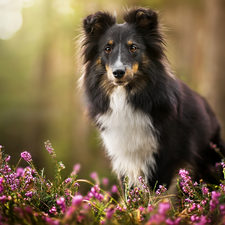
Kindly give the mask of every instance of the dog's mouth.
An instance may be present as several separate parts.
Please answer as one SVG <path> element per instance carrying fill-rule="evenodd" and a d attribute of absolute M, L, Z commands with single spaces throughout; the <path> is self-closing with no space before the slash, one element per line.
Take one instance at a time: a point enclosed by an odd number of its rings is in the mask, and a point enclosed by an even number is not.
<path fill-rule="evenodd" d="M 116 86 L 125 86 L 130 82 L 124 81 L 113 81 L 113 84 Z"/>

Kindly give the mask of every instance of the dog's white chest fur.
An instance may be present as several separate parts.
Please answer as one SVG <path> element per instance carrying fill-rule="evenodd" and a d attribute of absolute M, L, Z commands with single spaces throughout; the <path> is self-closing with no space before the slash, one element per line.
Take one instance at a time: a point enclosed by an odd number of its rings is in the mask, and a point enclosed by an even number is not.
<path fill-rule="evenodd" d="M 157 152 L 158 141 L 153 133 L 154 129 L 151 120 L 147 115 L 140 111 L 134 110 L 127 102 L 124 87 L 116 87 L 110 97 L 110 106 L 111 110 L 108 110 L 106 114 L 101 115 L 96 120 L 105 128 L 101 133 L 102 138 L 108 154 L 112 161 L 113 170 L 120 176 L 125 175 L 129 176 L 129 185 L 140 185 L 137 178 L 141 175 L 147 176 L 151 175 L 151 170 L 154 170 L 155 162 L 153 155 L 153 152 Z"/>

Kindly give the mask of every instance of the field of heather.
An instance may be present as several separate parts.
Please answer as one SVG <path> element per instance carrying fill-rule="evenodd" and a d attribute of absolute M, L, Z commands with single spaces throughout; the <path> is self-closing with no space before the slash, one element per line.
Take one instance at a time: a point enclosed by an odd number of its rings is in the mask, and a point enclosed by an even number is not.
<path fill-rule="evenodd" d="M 61 173 L 65 166 L 63 163 L 58 161 L 54 150 L 50 142 L 45 142 L 46 154 L 50 154 L 55 164 L 55 178 L 51 181 L 44 175 L 44 169 L 41 170 L 35 167 L 30 153 L 26 151 L 21 153 L 21 157 L 17 165 L 13 166 L 10 165 L 10 157 L 5 149 L 1 145 L 0 164 L 0 225 L 11 224 L 47 224 L 51 225 L 70 224 L 147 224 L 166 224 L 170 225 L 187 224 L 203 225 L 208 224 L 225 224 L 225 181 L 222 179 L 220 185 L 207 184 L 202 180 L 198 182 L 192 180 L 188 171 L 182 168 L 179 172 L 180 178 L 177 182 L 177 186 L 179 195 L 174 200 L 174 196 L 168 194 L 165 186 L 159 184 L 159 189 L 150 189 L 143 178 L 139 176 L 140 186 L 132 189 L 128 188 L 128 177 L 125 178 L 125 196 L 117 185 L 109 186 L 109 179 L 99 177 L 96 172 L 91 173 L 89 179 L 84 179 L 79 177 L 80 164 L 74 165 L 74 170 L 66 177 L 62 177 Z M 83 183 L 90 184 L 90 190 L 84 195 L 80 193 Z M 225 171 L 223 160 L 215 165 L 216 169 Z M 24 160 L 28 163 L 26 168 L 20 168 L 20 160 Z M 212 151 L 220 152 L 215 145 L 211 144 Z"/>

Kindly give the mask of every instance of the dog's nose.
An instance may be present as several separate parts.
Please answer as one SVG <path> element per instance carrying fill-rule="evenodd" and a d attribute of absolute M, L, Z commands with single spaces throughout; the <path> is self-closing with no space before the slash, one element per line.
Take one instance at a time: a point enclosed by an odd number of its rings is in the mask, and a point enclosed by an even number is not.
<path fill-rule="evenodd" d="M 119 79 L 123 77 L 124 77 L 125 73 L 125 69 L 115 69 L 113 72 L 114 77 Z"/>

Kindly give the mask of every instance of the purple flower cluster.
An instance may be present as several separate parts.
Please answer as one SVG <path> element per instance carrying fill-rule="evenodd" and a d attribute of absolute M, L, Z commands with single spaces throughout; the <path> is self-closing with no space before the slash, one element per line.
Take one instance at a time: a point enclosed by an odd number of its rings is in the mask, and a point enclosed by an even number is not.
<path fill-rule="evenodd" d="M 146 183 L 142 177 L 143 176 L 139 176 L 138 179 L 139 181 L 142 185 L 143 190 L 147 193 L 151 193 L 149 191 L 149 189 Z"/>
<path fill-rule="evenodd" d="M 156 190 L 156 194 L 159 195 L 160 195 L 167 191 L 166 187 L 162 185 L 159 185 L 159 189 Z"/>
<path fill-rule="evenodd" d="M 202 189 L 203 195 L 208 195 L 209 193 L 209 189 L 207 187 L 203 186 Z"/>
<path fill-rule="evenodd" d="M 193 197 L 193 183 L 191 177 L 189 176 L 189 172 L 183 169 L 182 168 L 179 172 L 179 176 L 180 175 L 182 179 L 180 183 L 182 190 L 191 197 Z"/>
<path fill-rule="evenodd" d="M 26 167 L 24 171 L 25 190 L 26 189 L 32 184 L 35 184 L 37 182 L 37 178 L 34 176 L 36 173 L 36 171 L 29 167 Z"/>
<path fill-rule="evenodd" d="M 5 164 L 3 168 L 0 169 L 0 173 L 5 174 L 7 174 L 11 172 L 11 167 L 10 169 L 9 165 Z"/>
<path fill-rule="evenodd" d="M 3 181 L 3 177 L 0 177 L 0 196 L 2 194 L 4 190 Z"/>
<path fill-rule="evenodd" d="M 141 196 L 141 192 L 140 188 L 136 187 L 134 189 L 130 190 L 128 194 L 129 194 L 129 198 L 127 199 L 127 203 L 132 209 L 132 207 L 135 208 L 140 204 L 141 204 L 143 200 Z"/>
<path fill-rule="evenodd" d="M 10 185 L 10 187 L 14 192 L 17 188 L 18 190 L 18 188 L 20 184 L 18 177 L 17 179 L 17 174 L 15 172 L 5 175 L 5 179 L 6 183 Z"/>
<path fill-rule="evenodd" d="M 22 157 L 25 161 L 30 162 L 32 161 L 32 158 L 30 153 L 26 151 L 25 151 L 21 153 L 21 159 Z"/>
<path fill-rule="evenodd" d="M 214 191 L 212 191 L 211 194 L 210 207 L 210 211 L 212 211 L 216 208 L 219 203 L 219 198 L 221 195 L 221 193 Z"/>
<path fill-rule="evenodd" d="M 72 201 L 72 205 L 75 206 L 80 206 L 81 205 L 83 200 L 83 196 L 81 195 L 77 195 L 73 197 Z"/>
<path fill-rule="evenodd" d="M 98 185 L 95 185 L 95 186 L 91 188 L 90 193 L 89 191 L 86 197 L 87 200 L 89 200 L 93 198 L 95 198 L 99 200 L 99 201 L 103 201 L 104 197 L 100 192 L 100 189 Z"/>
<path fill-rule="evenodd" d="M 71 178 L 68 178 L 64 181 L 66 184 L 71 182 Z"/>
<path fill-rule="evenodd" d="M 38 174 L 32 163 L 25 169 L 18 167 L 14 172 L 8 164 L 11 156 L 7 156 L 1 161 L 0 176 L 0 222 L 4 216 L 1 212 L 3 206 L 5 210 L 12 210 L 8 208 L 13 206 L 12 211 L 19 218 L 26 218 L 26 215 L 33 216 L 38 216 L 47 224 L 62 224 L 81 223 L 89 224 L 94 221 L 98 224 L 111 224 L 111 222 L 117 224 L 123 224 L 124 221 L 129 221 L 129 218 L 137 224 L 157 224 L 176 225 L 189 223 L 195 225 L 204 225 L 209 224 L 218 218 L 219 212 L 221 217 L 221 222 L 225 222 L 225 205 L 223 202 L 225 191 L 225 185 L 224 181 L 217 187 L 216 191 L 210 192 L 207 186 L 204 182 L 200 181 L 200 184 L 192 181 L 188 171 L 181 169 L 179 173 L 181 177 L 180 185 L 183 192 L 180 192 L 180 199 L 181 205 L 174 209 L 170 203 L 169 196 L 164 194 L 168 190 L 160 184 L 156 194 L 150 195 L 150 190 L 146 183 L 142 177 L 138 177 L 140 183 L 139 187 L 134 187 L 130 189 L 126 186 L 126 195 L 127 202 L 118 204 L 118 202 L 108 195 L 114 193 L 119 193 L 116 185 L 113 185 L 111 191 L 102 192 L 99 186 L 99 178 L 96 172 L 91 173 L 91 177 L 96 183 L 89 191 L 86 196 L 82 196 L 78 190 L 79 182 L 84 182 L 84 179 L 76 180 L 78 171 L 80 170 L 80 164 L 76 164 L 70 177 L 64 180 L 61 177 L 60 172 L 65 166 L 60 162 L 58 163 L 55 158 L 59 176 L 56 177 L 57 182 L 46 181 L 43 175 Z M 23 152 L 20 156 L 28 162 L 33 161 L 29 152 Z M 48 140 L 45 144 L 46 149 L 51 155 L 55 154 L 50 142 Z M 34 196 L 39 194 L 41 192 L 40 196 L 44 196 L 41 200 L 41 204 L 43 203 L 45 211 L 39 211 L 40 198 Z M 107 186 L 109 181 L 106 177 L 102 181 L 103 186 Z M 10 218 L 4 218 L 4 224 L 8 224 L 11 222 Z M 124 183 L 126 184 L 130 183 L 128 179 Z M 30 204 L 33 207 L 26 207 Z M 178 211 L 174 213 L 174 210 L 180 210 Z M 92 182 L 86 181 L 90 184 Z"/>
<path fill-rule="evenodd" d="M 53 155 L 54 153 L 54 149 L 51 144 L 49 140 L 45 141 L 47 142 L 44 142 L 46 150 L 50 153 L 49 154 Z M 54 154 L 54 156 L 55 156 L 55 155 Z"/>
<path fill-rule="evenodd" d="M 52 214 L 56 214 L 57 212 L 57 210 L 55 206 L 54 206 L 48 211 Z"/>
<path fill-rule="evenodd" d="M 74 175 L 78 174 L 79 170 L 80 172 L 81 165 L 79 164 L 75 164 L 73 168 L 73 173 L 72 171 L 71 175 Z"/>
<path fill-rule="evenodd" d="M 219 207 L 220 213 L 223 217 L 225 214 L 225 204 L 221 204 Z"/>
<path fill-rule="evenodd" d="M 167 214 L 171 207 L 170 203 L 168 202 L 161 202 L 160 204 L 159 202 L 158 208 L 158 212 L 152 215 L 149 220 L 147 224 L 163 224 L 165 223 L 171 225 L 178 225 L 180 220 L 180 218 L 173 220 L 169 218 L 167 218 Z"/>
<path fill-rule="evenodd" d="M 26 197 L 28 197 L 23 200 L 28 200 L 32 198 L 32 196 L 36 193 L 32 191 L 27 191 L 25 194 Z"/>
<path fill-rule="evenodd" d="M 211 220 L 207 219 L 207 217 L 203 215 L 199 216 L 195 214 L 191 216 L 190 219 L 192 222 L 196 222 L 193 224 L 200 225 L 205 225 L 210 223 L 210 221 Z"/>
<path fill-rule="evenodd" d="M 65 213 L 66 207 L 65 198 L 63 196 L 59 197 L 56 201 L 56 203 L 60 206 L 63 213 Z"/>
<path fill-rule="evenodd" d="M 110 220 L 115 212 L 115 210 L 112 206 L 110 209 L 109 207 L 106 211 L 106 217 L 109 221 Z"/>

